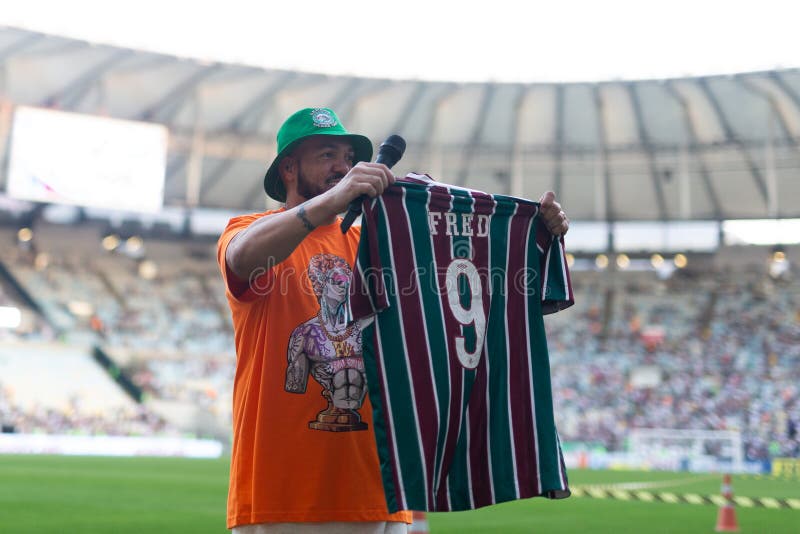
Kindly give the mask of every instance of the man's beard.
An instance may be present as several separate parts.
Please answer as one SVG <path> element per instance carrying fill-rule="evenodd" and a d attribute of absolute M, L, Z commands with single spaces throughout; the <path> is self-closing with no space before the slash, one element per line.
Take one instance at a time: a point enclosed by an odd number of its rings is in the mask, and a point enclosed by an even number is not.
<path fill-rule="evenodd" d="M 334 174 L 329 176 L 322 185 L 318 185 L 307 179 L 302 169 L 298 165 L 297 194 L 307 200 L 309 200 L 323 193 L 334 186 L 345 175 L 341 174 Z"/>

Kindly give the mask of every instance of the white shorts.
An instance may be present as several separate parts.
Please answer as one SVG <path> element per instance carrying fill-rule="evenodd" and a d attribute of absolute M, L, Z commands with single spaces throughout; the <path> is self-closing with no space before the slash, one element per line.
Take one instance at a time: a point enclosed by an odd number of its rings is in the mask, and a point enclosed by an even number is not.
<path fill-rule="evenodd" d="M 335 522 L 303 523 L 264 523 L 238 526 L 232 529 L 232 534 L 364 534 L 406 534 L 409 526 L 403 522 Z"/>

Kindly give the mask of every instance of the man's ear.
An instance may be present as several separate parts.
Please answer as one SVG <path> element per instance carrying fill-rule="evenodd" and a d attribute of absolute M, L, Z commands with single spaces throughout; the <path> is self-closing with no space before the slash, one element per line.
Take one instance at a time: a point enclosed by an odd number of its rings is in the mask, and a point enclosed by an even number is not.
<path fill-rule="evenodd" d="M 285 156 L 279 165 L 279 169 L 281 172 L 281 174 L 289 174 L 294 173 L 296 166 L 296 159 L 291 156 Z"/>
<path fill-rule="evenodd" d="M 291 156 L 287 156 L 281 160 L 278 167 L 279 175 L 284 184 L 284 186 L 288 191 L 288 185 L 296 180 L 297 171 L 296 173 L 297 159 Z"/>

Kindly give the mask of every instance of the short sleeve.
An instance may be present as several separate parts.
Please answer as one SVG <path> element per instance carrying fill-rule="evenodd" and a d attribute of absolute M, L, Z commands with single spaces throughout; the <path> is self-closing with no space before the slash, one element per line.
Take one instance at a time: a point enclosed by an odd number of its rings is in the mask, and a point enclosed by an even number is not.
<path fill-rule="evenodd" d="M 552 235 L 541 220 L 537 218 L 535 222 L 536 226 L 537 244 L 540 254 L 540 272 L 542 303 L 542 314 L 549 314 L 557 312 L 573 305 L 574 298 L 565 251 L 565 244 L 563 236 L 557 238 Z"/>
<path fill-rule="evenodd" d="M 274 276 L 273 269 L 265 269 L 260 273 L 256 273 L 247 280 L 243 280 L 230 270 L 226 261 L 226 255 L 227 247 L 236 235 L 265 214 L 254 214 L 232 218 L 219 238 L 217 246 L 217 260 L 225 284 L 227 296 L 237 302 L 250 302 L 266 294 Z"/>
<path fill-rule="evenodd" d="M 377 225 L 380 214 L 380 204 L 373 199 L 364 201 L 360 238 L 356 260 L 353 270 L 348 313 L 351 320 L 363 319 L 374 315 L 389 306 L 382 274 L 383 268 L 378 245 L 377 232 Z"/>

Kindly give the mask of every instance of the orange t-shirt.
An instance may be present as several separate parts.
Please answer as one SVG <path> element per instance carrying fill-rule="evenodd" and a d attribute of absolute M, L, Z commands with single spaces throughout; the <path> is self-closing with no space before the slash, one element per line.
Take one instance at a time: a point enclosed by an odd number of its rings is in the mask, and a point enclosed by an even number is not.
<path fill-rule="evenodd" d="M 218 242 L 218 256 L 233 320 L 237 358 L 233 397 L 233 440 L 227 520 L 228 528 L 245 524 L 279 522 L 373 521 L 412 521 L 410 512 L 387 513 L 372 423 L 372 411 L 366 389 L 360 346 L 360 331 L 344 321 L 344 301 L 348 293 L 349 277 L 356 255 L 360 231 L 355 227 L 343 236 L 338 222 L 313 230 L 286 260 L 244 285 L 226 268 L 225 251 L 233 236 L 260 218 L 282 210 L 232 218 Z"/>

